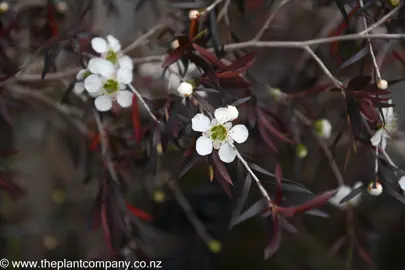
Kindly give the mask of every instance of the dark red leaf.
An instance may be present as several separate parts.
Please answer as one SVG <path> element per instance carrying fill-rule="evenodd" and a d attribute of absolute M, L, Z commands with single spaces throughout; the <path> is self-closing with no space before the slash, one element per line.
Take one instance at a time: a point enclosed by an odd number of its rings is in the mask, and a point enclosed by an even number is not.
<path fill-rule="evenodd" d="M 235 88 L 240 89 L 245 89 L 251 87 L 251 84 L 243 78 L 240 76 L 234 76 L 236 77 L 218 78 L 219 82 L 219 84 L 223 87 Z"/>
<path fill-rule="evenodd" d="M 2 175 L 0 173 L 0 189 L 3 189 L 15 199 L 21 198 L 24 194 L 25 193 L 24 190 L 12 181 L 7 179 Z"/>
<path fill-rule="evenodd" d="M 339 251 L 345 242 L 347 238 L 347 235 L 346 235 L 342 237 L 341 237 L 334 242 L 334 243 L 329 250 L 330 253 L 335 254 Z"/>
<path fill-rule="evenodd" d="M 258 114 L 258 118 L 259 122 L 260 123 L 274 135 L 281 140 L 287 143 L 296 144 L 297 142 L 287 137 L 273 126 L 270 122 L 272 118 L 268 115 L 267 116 L 270 119 L 266 119 L 266 113 L 265 115 L 264 111 L 259 108 L 257 110 Z"/>
<path fill-rule="evenodd" d="M 189 35 L 189 39 L 192 40 L 193 40 L 196 35 L 197 35 L 198 31 L 199 21 L 199 17 L 198 17 L 194 19 L 192 19 L 190 20 Z"/>
<path fill-rule="evenodd" d="M 192 44 L 193 48 L 207 61 L 216 67 L 217 67 L 220 69 L 225 69 L 228 67 L 220 61 L 216 56 L 204 48 L 200 46 L 195 43 Z"/>
<path fill-rule="evenodd" d="M 233 183 L 225 166 L 221 160 L 220 159 L 218 153 L 218 151 L 214 151 L 212 155 L 213 160 L 216 170 L 219 172 L 226 182 L 227 182 L 231 185 L 233 185 Z"/>
<path fill-rule="evenodd" d="M 233 78 L 239 76 L 240 72 L 234 71 L 223 71 L 225 72 L 220 72 L 216 73 L 216 76 L 219 78 Z"/>
<path fill-rule="evenodd" d="M 374 263 L 370 255 L 360 244 L 356 239 L 355 242 L 355 246 L 356 250 L 359 255 L 363 260 L 365 262 L 369 265 L 372 266 L 374 266 Z"/>
<path fill-rule="evenodd" d="M 276 153 L 278 152 L 278 150 L 274 143 L 270 138 L 267 133 L 262 124 L 260 123 L 259 122 L 258 126 L 261 137 L 268 147 Z"/>
<path fill-rule="evenodd" d="M 266 248 L 264 253 L 264 259 L 268 259 L 273 256 L 275 252 L 279 249 L 281 240 L 281 229 L 278 215 L 272 215 L 273 232 L 272 239 Z"/>
<path fill-rule="evenodd" d="M 186 150 L 183 155 L 184 157 L 188 157 L 195 153 L 196 141 L 194 141 Z"/>
<path fill-rule="evenodd" d="M 113 249 L 111 241 L 111 237 L 108 219 L 107 207 L 106 203 L 103 202 L 101 206 L 101 221 L 104 235 L 108 248 L 111 253 L 113 253 Z"/>
<path fill-rule="evenodd" d="M 346 89 L 351 90 L 363 90 L 370 82 L 372 78 L 371 76 L 357 76 L 359 77 L 355 77 L 350 80 L 346 88 Z"/>
<path fill-rule="evenodd" d="M 153 220 L 153 216 L 146 212 L 133 206 L 128 202 L 125 204 L 127 205 L 127 209 L 133 214 L 137 217 L 143 220 L 147 221 L 151 221 Z"/>
<path fill-rule="evenodd" d="M 288 94 L 288 98 L 292 99 L 293 98 L 306 97 L 310 95 L 314 95 L 325 91 L 334 85 L 332 83 L 328 83 L 326 84 L 320 84 L 300 92 Z"/>
<path fill-rule="evenodd" d="M 276 193 L 275 204 L 278 205 L 281 203 L 282 197 L 282 171 L 281 167 L 279 163 L 276 164 L 275 173 L 275 177 L 277 181 L 277 186 Z"/>
<path fill-rule="evenodd" d="M 51 29 L 51 36 L 54 37 L 58 36 L 59 34 L 59 28 L 57 23 L 54 4 L 50 1 L 49 1 L 47 5 L 47 11 L 48 23 Z"/>
<path fill-rule="evenodd" d="M 374 107 L 373 103 L 370 100 L 366 99 L 361 99 L 359 102 L 360 110 L 364 115 L 365 117 L 371 121 L 378 121 L 379 119 L 379 115 Z"/>
<path fill-rule="evenodd" d="M 98 146 L 100 144 L 101 138 L 100 134 L 96 134 L 92 139 L 90 145 L 89 144 L 89 149 L 90 151 L 94 151 Z"/>
<path fill-rule="evenodd" d="M 256 54 L 256 52 L 251 52 L 241 57 L 228 66 L 225 70 L 228 71 L 235 71 L 239 73 L 240 73 L 245 71 L 252 66 L 255 60 Z"/>
<path fill-rule="evenodd" d="M 187 53 L 190 47 L 188 46 L 190 45 L 184 45 L 186 46 L 181 46 L 179 47 L 175 50 L 166 58 L 161 67 L 165 69 L 177 61 Z"/>
<path fill-rule="evenodd" d="M 299 206 L 293 207 L 282 208 L 282 210 L 280 210 L 285 216 L 290 217 L 298 213 L 304 212 L 311 209 L 320 207 L 321 206 L 328 202 L 329 199 L 335 194 L 337 190 L 331 190 L 319 195 L 308 201 Z"/>
<path fill-rule="evenodd" d="M 142 128 L 140 116 L 138 103 L 137 101 L 137 97 L 134 93 L 132 100 L 132 120 L 134 131 L 134 136 L 137 143 L 140 144 L 142 140 Z"/>

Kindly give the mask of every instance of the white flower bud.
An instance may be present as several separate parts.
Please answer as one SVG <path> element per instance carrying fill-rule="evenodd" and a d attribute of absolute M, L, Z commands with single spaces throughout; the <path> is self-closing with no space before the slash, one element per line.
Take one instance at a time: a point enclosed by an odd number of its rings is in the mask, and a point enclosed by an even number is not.
<path fill-rule="evenodd" d="M 9 6 L 8 2 L 3 1 L 3 2 L 0 3 L 0 13 L 3 13 L 8 11 L 9 10 Z"/>
<path fill-rule="evenodd" d="M 171 47 L 173 50 L 177 49 L 180 45 L 179 41 L 177 39 L 171 42 Z"/>
<path fill-rule="evenodd" d="M 181 96 L 186 97 L 190 96 L 193 92 L 193 86 L 189 83 L 187 82 L 183 82 L 178 86 L 177 90 L 178 92 Z"/>
<path fill-rule="evenodd" d="M 305 145 L 302 144 L 298 144 L 296 148 L 296 151 L 297 155 L 300 159 L 304 159 L 308 154 L 308 150 Z"/>
<path fill-rule="evenodd" d="M 375 186 L 374 188 L 374 181 L 373 181 L 371 182 L 370 182 L 367 188 L 367 189 L 369 193 L 370 194 L 374 196 L 377 196 L 381 194 L 383 190 L 383 188 L 380 182 L 378 181 L 376 181 Z"/>
<path fill-rule="evenodd" d="M 276 88 L 270 88 L 270 94 L 273 99 L 277 101 L 279 100 L 285 95 L 280 89 Z"/>
<path fill-rule="evenodd" d="M 395 7 L 396 6 L 400 4 L 400 0 L 389 0 L 389 3 L 393 6 Z"/>
<path fill-rule="evenodd" d="M 66 2 L 65 1 L 61 1 L 57 3 L 56 6 L 57 11 L 61 13 L 65 13 L 68 9 L 68 6 Z"/>
<path fill-rule="evenodd" d="M 330 122 L 328 120 L 324 119 L 319 119 L 321 120 L 318 120 L 314 123 L 315 129 L 319 136 L 323 138 L 328 138 L 331 136 L 332 126 Z"/>
<path fill-rule="evenodd" d="M 189 18 L 190 20 L 195 19 L 198 17 L 199 17 L 200 13 L 199 11 L 195 10 L 191 10 L 189 13 Z"/>
<path fill-rule="evenodd" d="M 387 89 L 388 87 L 388 82 L 385 80 L 379 80 L 377 84 L 378 89 L 383 90 Z"/>

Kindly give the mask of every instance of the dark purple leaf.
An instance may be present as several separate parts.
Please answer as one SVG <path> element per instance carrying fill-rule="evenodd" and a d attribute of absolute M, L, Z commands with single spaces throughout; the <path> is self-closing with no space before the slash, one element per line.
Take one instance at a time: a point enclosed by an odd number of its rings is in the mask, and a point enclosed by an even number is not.
<path fill-rule="evenodd" d="M 275 204 L 278 205 L 281 203 L 282 197 L 282 171 L 281 167 L 278 162 L 276 165 L 275 172 L 275 177 L 277 181 L 277 186 L 276 193 Z"/>
<path fill-rule="evenodd" d="M 355 247 L 357 252 L 364 262 L 365 262 L 370 266 L 374 266 L 374 264 L 370 254 L 363 248 L 357 240 L 355 240 Z"/>
<path fill-rule="evenodd" d="M 329 250 L 330 253 L 335 254 L 339 251 L 345 242 L 347 238 L 347 235 L 346 235 L 342 237 L 341 237 L 335 241 L 335 242 Z"/>
<path fill-rule="evenodd" d="M 238 200 L 232 216 L 229 229 L 231 229 L 234 225 L 234 223 L 238 218 L 241 214 L 242 210 L 247 198 L 248 198 L 249 193 L 252 181 L 251 175 L 249 174 L 248 174 L 245 179 L 242 192 Z"/>
<path fill-rule="evenodd" d="M 258 126 L 261 137 L 268 147 L 276 153 L 278 152 L 278 150 L 273 141 L 268 135 L 264 127 L 260 122 Z"/>
<path fill-rule="evenodd" d="M 244 97 L 246 98 L 242 98 L 232 103 L 231 105 L 236 107 L 246 102 L 252 98 L 250 97 Z"/>
<path fill-rule="evenodd" d="M 244 221 L 262 213 L 265 210 L 266 206 L 266 201 L 262 198 L 251 206 L 236 219 L 231 223 L 231 227 L 233 227 L 238 224 Z"/>
<path fill-rule="evenodd" d="M 369 46 L 367 43 L 364 48 L 363 48 L 353 56 L 351 57 L 340 65 L 337 70 L 338 71 L 339 71 L 355 63 L 360 60 L 369 53 Z"/>
<path fill-rule="evenodd" d="M 264 113 L 264 111 L 259 108 L 257 110 L 259 123 L 261 124 L 267 129 L 274 135 L 279 139 L 287 143 L 295 144 L 296 142 L 293 140 L 287 137 L 273 126 L 270 122 L 272 119 L 272 118 Z"/>
<path fill-rule="evenodd" d="M 334 0 L 337 6 L 342 14 L 345 21 L 348 26 L 349 24 L 349 22 L 348 15 L 345 8 L 344 3 L 344 1 L 342 0 Z"/>
<path fill-rule="evenodd" d="M 217 24 L 217 20 L 216 11 L 214 8 L 209 14 L 209 30 L 211 39 L 215 53 L 218 56 L 216 57 L 220 57 L 220 52 L 221 44 L 218 31 Z"/>
<path fill-rule="evenodd" d="M 278 215 L 279 221 L 281 228 L 285 229 L 286 230 L 291 233 L 296 233 L 298 232 L 296 228 L 284 217 L 280 215 Z"/>
<path fill-rule="evenodd" d="M 216 56 L 204 48 L 200 46 L 195 43 L 192 44 L 192 45 L 195 50 L 207 61 L 216 67 L 220 68 L 221 69 L 225 69 L 228 67 L 220 61 Z"/>
<path fill-rule="evenodd" d="M 252 52 L 242 56 L 242 57 L 235 61 L 231 64 L 224 70 L 229 71 L 236 71 L 239 73 L 246 71 L 246 70 L 252 66 L 255 60 L 256 54 L 256 52 Z"/>
<path fill-rule="evenodd" d="M 274 254 L 279 248 L 281 240 L 281 233 L 282 233 L 280 225 L 279 216 L 280 215 L 272 215 L 273 232 L 272 239 L 266 248 L 264 252 L 264 258 L 265 260 L 271 258 Z"/>
<path fill-rule="evenodd" d="M 313 209 L 306 211 L 305 214 L 321 217 L 327 218 L 328 216 L 329 218 L 329 214 L 326 213 L 318 209 Z"/>
<path fill-rule="evenodd" d="M 346 88 L 346 89 L 351 90 L 361 90 L 365 88 L 371 81 L 372 77 L 370 76 L 357 76 L 359 77 L 355 77 L 350 80 Z"/>
<path fill-rule="evenodd" d="M 225 166 L 221 160 L 220 159 L 218 153 L 218 151 L 214 151 L 212 154 L 212 158 L 214 165 L 216 169 L 226 181 L 227 182 L 231 185 L 233 185 L 233 183 Z"/>
<path fill-rule="evenodd" d="M 283 208 L 283 210 L 279 210 L 286 216 L 289 217 L 295 215 L 296 213 L 305 212 L 310 209 L 317 208 L 323 205 L 328 202 L 329 199 L 335 194 L 337 190 L 332 190 L 321 194 L 306 202 L 301 205 L 295 207 L 291 207 Z"/>
<path fill-rule="evenodd" d="M 175 50 L 166 58 L 161 67 L 165 69 L 177 61 L 187 53 L 190 48 L 188 45 L 183 46 L 179 47 Z"/>

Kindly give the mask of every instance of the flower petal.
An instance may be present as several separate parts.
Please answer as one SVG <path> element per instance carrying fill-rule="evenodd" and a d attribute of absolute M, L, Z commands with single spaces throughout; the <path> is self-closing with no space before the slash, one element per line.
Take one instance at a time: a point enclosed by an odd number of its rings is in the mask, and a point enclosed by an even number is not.
<path fill-rule="evenodd" d="M 131 58 L 129 56 L 125 55 L 121 57 L 120 57 L 118 61 L 119 63 L 120 68 L 125 68 L 131 70 L 133 70 L 133 62 Z"/>
<path fill-rule="evenodd" d="M 230 115 L 228 108 L 219 108 L 215 110 L 214 115 L 216 120 L 221 124 L 223 124 L 230 121 L 231 118 Z"/>
<path fill-rule="evenodd" d="M 399 181 L 398 183 L 400 187 L 404 192 L 405 190 L 405 176 L 402 176 Z"/>
<path fill-rule="evenodd" d="M 73 90 L 73 91 L 75 94 L 79 94 L 83 93 L 83 92 L 85 89 L 84 82 L 79 82 L 75 83 Z"/>
<path fill-rule="evenodd" d="M 76 78 L 76 80 L 82 80 L 84 79 L 84 75 L 87 73 L 87 69 L 82 69 L 77 73 Z"/>
<path fill-rule="evenodd" d="M 116 96 L 116 99 L 119 105 L 124 108 L 130 107 L 132 105 L 132 101 L 133 93 L 130 91 L 126 90 L 122 90 L 118 92 Z"/>
<path fill-rule="evenodd" d="M 222 144 L 218 152 L 218 154 L 221 160 L 226 163 L 230 163 L 234 160 L 236 156 L 236 152 L 232 145 L 228 143 L 223 143 L 225 144 Z"/>
<path fill-rule="evenodd" d="M 132 82 L 133 76 L 132 70 L 124 68 L 119 68 L 117 72 L 117 81 L 120 83 L 124 84 L 128 84 Z"/>
<path fill-rule="evenodd" d="M 231 129 L 229 132 L 230 137 L 235 141 L 238 143 L 242 143 L 246 141 L 249 135 L 249 132 L 246 126 L 241 124 L 238 124 L 231 128 Z"/>
<path fill-rule="evenodd" d="M 91 39 L 91 43 L 93 50 L 97 52 L 98 53 L 103 53 L 107 52 L 108 48 L 108 45 L 106 40 L 102 38 L 98 37 Z"/>
<path fill-rule="evenodd" d="M 336 207 L 341 208 L 345 208 L 347 205 L 347 203 L 344 203 L 340 204 L 340 201 L 344 198 L 349 194 L 350 194 L 352 190 L 349 186 L 343 185 L 344 186 L 340 186 L 337 192 L 334 196 L 329 199 L 329 202 Z"/>
<path fill-rule="evenodd" d="M 205 156 L 212 153 L 213 148 L 213 144 L 212 140 L 206 137 L 202 136 L 201 136 L 197 139 L 196 144 L 196 150 L 199 155 L 204 156 Z"/>
<path fill-rule="evenodd" d="M 88 65 L 88 69 L 91 73 L 98 74 L 102 75 L 104 77 L 109 78 L 113 75 L 114 71 L 114 65 L 109 61 L 105 59 L 96 57 L 98 58 L 93 58 L 89 61 Z"/>
<path fill-rule="evenodd" d="M 102 81 L 100 76 L 92 74 L 85 79 L 84 84 L 85 89 L 90 93 L 98 93 L 102 86 Z"/>
<path fill-rule="evenodd" d="M 196 114 L 192 119 L 192 129 L 195 131 L 200 132 L 204 132 L 208 130 L 210 126 L 210 121 L 209 117 L 208 117 L 203 114 L 199 113 L 200 114 Z"/>
<path fill-rule="evenodd" d="M 238 118 L 239 114 L 238 109 L 234 106 L 229 105 L 228 107 L 227 107 L 230 119 L 229 121 L 232 121 Z"/>
<path fill-rule="evenodd" d="M 381 139 L 381 148 L 385 150 L 387 145 L 387 137 L 383 135 Z"/>
<path fill-rule="evenodd" d="M 113 36 L 112 35 L 108 35 L 107 38 L 108 44 L 110 47 L 114 52 L 119 52 L 117 51 L 121 50 L 121 45 L 118 39 L 117 39 Z"/>
<path fill-rule="evenodd" d="M 102 95 L 102 96 L 97 97 L 94 102 L 94 104 L 97 110 L 102 112 L 109 111 L 112 107 L 112 101 L 111 97 L 106 95 Z"/>
<path fill-rule="evenodd" d="M 384 130 L 381 127 L 372 137 L 370 141 L 373 146 L 377 146 L 380 143 L 382 139 Z"/>

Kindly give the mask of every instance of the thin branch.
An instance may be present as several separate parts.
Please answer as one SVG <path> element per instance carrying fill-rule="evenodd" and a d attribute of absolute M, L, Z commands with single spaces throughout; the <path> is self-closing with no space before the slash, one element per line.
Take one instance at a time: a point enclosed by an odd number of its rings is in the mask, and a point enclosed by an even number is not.
<path fill-rule="evenodd" d="M 119 183 L 117 175 L 111 158 L 109 152 L 108 143 L 108 139 L 105 130 L 98 113 L 94 108 L 93 110 L 93 115 L 95 119 L 98 129 L 100 135 L 100 139 L 102 155 L 103 159 L 107 166 L 107 168 L 112 179 L 113 180 L 118 184 Z"/>
<path fill-rule="evenodd" d="M 128 86 L 132 92 L 136 95 L 138 99 L 142 104 L 145 108 L 151 117 L 156 123 L 160 124 L 160 122 L 157 118 L 153 113 L 150 108 L 147 104 L 146 102 L 137 90 L 130 84 L 128 84 Z"/>
<path fill-rule="evenodd" d="M 362 31 L 357 34 L 362 35 L 363 35 L 370 32 L 379 26 L 384 23 L 396 13 L 402 6 L 403 5 L 399 5 L 393 9 L 384 16 L 379 20 L 375 23 L 373 24 L 369 27 Z"/>
<path fill-rule="evenodd" d="M 261 193 L 268 203 L 271 203 L 271 199 L 266 190 L 258 178 L 249 166 L 245 159 L 242 156 L 235 146 L 234 149 L 236 152 L 237 157 L 242 164 L 243 164 L 245 168 L 252 177 L 256 183 Z"/>
<path fill-rule="evenodd" d="M 290 2 L 292 0 L 282 0 L 278 6 L 272 11 L 263 26 L 252 40 L 255 41 L 259 41 L 270 26 L 270 24 L 274 18 L 277 14 L 281 7 Z"/>
<path fill-rule="evenodd" d="M 201 13 L 201 14 L 199 15 L 204 16 L 206 15 L 218 5 L 225 0 L 216 0 L 215 2 L 210 5 L 202 12 Z"/>
<path fill-rule="evenodd" d="M 208 232 L 205 226 L 200 220 L 195 213 L 186 197 L 183 194 L 175 181 L 169 181 L 167 184 L 170 189 L 175 197 L 176 200 L 185 213 L 190 222 L 191 222 L 197 233 L 206 244 L 208 245 L 214 240 L 215 240 Z"/>
<path fill-rule="evenodd" d="M 230 22 L 228 12 L 229 6 L 231 2 L 231 0 L 226 0 L 226 1 L 218 16 L 217 21 L 219 21 L 224 17 L 226 25 L 230 26 Z"/>
<path fill-rule="evenodd" d="M 157 32 L 167 27 L 168 26 L 168 22 L 166 21 L 167 22 L 162 22 L 157 24 L 148 31 L 148 32 L 141 36 L 129 45 L 124 49 L 122 51 L 123 53 L 127 53 L 131 51 L 137 47 L 141 45 Z"/>

